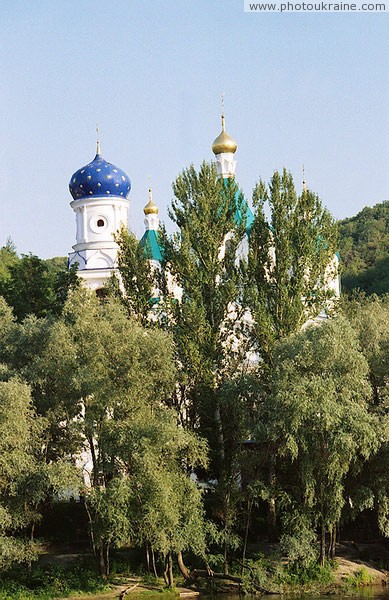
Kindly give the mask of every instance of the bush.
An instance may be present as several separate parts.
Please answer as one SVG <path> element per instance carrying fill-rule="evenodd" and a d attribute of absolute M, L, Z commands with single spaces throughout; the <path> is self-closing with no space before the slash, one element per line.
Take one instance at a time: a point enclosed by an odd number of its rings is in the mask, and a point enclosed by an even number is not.
<path fill-rule="evenodd" d="M 309 568 L 317 561 L 318 555 L 318 551 L 316 545 L 316 535 L 314 531 L 306 525 L 304 521 L 301 521 L 299 527 L 295 529 L 294 534 L 284 534 L 280 540 L 280 549 L 285 554 L 292 569 L 304 570 Z"/>
<path fill-rule="evenodd" d="M 371 574 L 366 567 L 362 567 L 361 569 L 356 572 L 345 579 L 345 583 L 346 587 L 362 587 L 374 584 L 375 579 L 374 575 Z"/>
<path fill-rule="evenodd" d="M 315 583 L 322 585 L 332 583 L 334 579 L 333 572 L 333 566 L 331 562 L 327 562 L 323 567 L 316 562 L 312 562 L 311 564 L 303 566 L 298 563 L 293 563 L 288 566 L 285 572 L 283 583 L 294 585 L 305 585 Z"/>
<path fill-rule="evenodd" d="M 93 593 L 108 590 L 107 584 L 102 581 L 95 570 L 84 564 L 79 564 L 65 568 L 52 565 L 44 568 L 37 566 L 33 567 L 30 572 L 26 569 L 15 569 L 3 575 L 0 581 L 0 598 L 3 600 L 31 600 L 35 599 L 44 600 L 59 596 L 65 597 L 78 592 L 88 592 Z"/>

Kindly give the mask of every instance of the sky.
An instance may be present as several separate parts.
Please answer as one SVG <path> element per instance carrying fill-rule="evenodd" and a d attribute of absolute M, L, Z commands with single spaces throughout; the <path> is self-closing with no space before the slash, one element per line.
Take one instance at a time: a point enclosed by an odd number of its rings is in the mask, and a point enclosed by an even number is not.
<path fill-rule="evenodd" d="M 184 168 L 214 159 L 210 146 L 220 132 L 221 94 L 225 95 L 226 130 L 237 140 L 237 179 L 249 203 L 257 179 L 269 180 L 275 169 L 288 168 L 300 189 L 304 164 L 307 183 L 337 219 L 355 215 L 361 208 L 389 199 L 389 13 L 244 13 L 241 0 L 0 0 L 0 179 L 1 201 L 0 246 L 11 236 L 19 253 L 31 252 L 43 258 L 68 255 L 75 243 L 75 216 L 70 206 L 69 179 L 74 172 L 94 158 L 98 123 L 103 157 L 123 169 L 132 180 L 130 227 L 139 237 L 144 231 L 143 212 L 150 180 L 162 220 L 168 224 L 167 208 L 172 200 L 171 183 Z"/>

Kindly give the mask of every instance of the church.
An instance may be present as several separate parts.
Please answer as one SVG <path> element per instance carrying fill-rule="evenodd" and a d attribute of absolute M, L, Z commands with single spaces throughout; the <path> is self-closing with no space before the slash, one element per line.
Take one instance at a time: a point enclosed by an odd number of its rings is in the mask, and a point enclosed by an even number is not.
<path fill-rule="evenodd" d="M 101 293 L 113 273 L 117 271 L 118 246 L 115 240 L 115 235 L 122 227 L 129 228 L 129 218 L 131 182 L 128 176 L 123 170 L 108 162 L 102 157 L 98 140 L 96 154 L 92 161 L 75 172 L 70 179 L 69 188 L 72 197 L 71 206 L 76 215 L 76 243 L 73 247 L 73 252 L 69 254 L 68 267 L 77 264 L 79 275 L 87 287 L 97 293 Z M 226 132 L 224 114 L 222 114 L 222 130 L 213 142 L 212 147 L 219 175 L 224 178 L 234 178 L 236 167 L 235 154 L 237 150 L 237 142 Z M 158 207 L 153 201 L 151 188 L 149 191 L 149 200 L 144 209 L 145 221 L 145 231 L 139 243 L 148 247 L 152 262 L 158 265 L 162 257 L 158 242 L 158 232 L 159 226 Z M 327 271 L 333 273 L 327 280 L 327 284 L 336 298 L 340 295 L 339 258 L 337 254 Z M 247 255 L 250 232 L 254 217 L 250 207 L 246 204 L 246 237 L 238 251 L 241 256 Z M 240 221 L 241 217 L 237 209 L 236 220 Z"/>

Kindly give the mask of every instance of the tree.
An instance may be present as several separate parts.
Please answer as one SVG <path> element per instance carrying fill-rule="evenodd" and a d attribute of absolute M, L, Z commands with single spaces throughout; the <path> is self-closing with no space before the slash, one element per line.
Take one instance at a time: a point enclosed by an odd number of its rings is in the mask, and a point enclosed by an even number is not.
<path fill-rule="evenodd" d="M 60 442 L 65 440 L 68 451 L 82 459 L 91 480 L 84 490 L 86 508 L 89 515 L 93 545 L 102 576 L 109 574 L 109 553 L 112 546 L 123 542 L 146 541 L 146 535 L 152 535 L 155 551 L 176 552 L 179 544 L 180 550 L 195 546 L 183 532 L 191 520 L 201 517 L 200 500 L 195 501 L 196 511 L 189 509 L 189 499 L 197 493 L 192 490 L 187 469 L 193 463 L 204 460 L 204 446 L 192 435 L 177 428 L 177 416 L 166 412 L 162 405 L 174 386 L 174 368 L 172 360 L 172 342 L 167 334 L 157 329 L 145 329 L 127 315 L 122 306 L 113 299 L 100 303 L 96 297 L 85 290 L 71 292 L 60 319 L 52 325 L 45 347 L 30 368 L 40 399 L 40 404 L 51 424 L 52 438 L 51 455 L 61 454 Z M 170 500 L 163 506 L 173 514 L 180 510 L 164 539 L 173 535 L 184 541 L 172 543 L 169 549 L 153 540 L 162 538 L 162 531 L 166 531 L 166 516 L 160 508 L 163 496 Z M 141 506 L 148 507 L 149 525 L 138 516 Z M 153 490 L 153 502 L 147 491 Z M 181 492 L 184 485 L 188 497 Z"/>
<path fill-rule="evenodd" d="M 0 291 L 8 303 L 13 307 L 16 316 L 20 321 L 29 314 L 34 314 L 39 317 L 46 315 L 49 311 L 53 301 L 52 291 L 48 274 L 48 268 L 43 261 L 36 256 L 31 255 L 23 255 L 21 259 L 9 267 L 9 278 L 2 285 Z"/>
<path fill-rule="evenodd" d="M 131 234 L 121 233 L 118 239 L 121 249 L 119 256 L 119 267 L 125 291 L 124 302 L 130 314 L 139 315 L 142 322 L 150 326 L 149 318 L 151 302 L 157 288 L 160 294 L 158 306 L 159 324 L 166 327 L 174 339 L 176 364 L 179 372 L 173 394 L 165 401 L 179 410 L 181 422 L 186 429 L 195 430 L 207 439 L 210 445 L 211 459 L 207 477 L 218 477 L 223 507 L 219 513 L 225 516 L 224 528 L 231 512 L 232 489 L 235 485 L 237 434 L 243 428 L 233 429 L 227 406 L 232 406 L 231 395 L 226 393 L 223 385 L 239 367 L 239 360 L 245 349 L 236 342 L 241 333 L 241 318 L 245 310 L 239 301 L 242 295 L 243 280 L 240 265 L 236 260 L 237 251 L 245 236 L 245 201 L 234 180 L 219 178 L 214 166 L 203 163 L 198 173 L 193 166 L 182 172 L 173 185 L 174 196 L 170 214 L 179 231 L 170 237 L 163 228 L 159 235 L 162 258 L 161 270 L 153 270 L 149 264 L 147 248 L 142 248 Z"/>
<path fill-rule="evenodd" d="M 19 259 L 17 254 L 16 247 L 11 239 L 12 238 L 7 238 L 6 244 L 0 248 L 0 281 L 3 281 L 9 278 L 9 270 L 10 266 L 14 265 Z"/>
<path fill-rule="evenodd" d="M 74 263 L 69 267 L 59 268 L 53 275 L 53 289 L 55 297 L 52 308 L 52 312 L 56 315 L 60 315 L 68 297 L 69 291 L 79 289 L 80 285 L 80 279 L 77 274 L 78 264 Z"/>
<path fill-rule="evenodd" d="M 115 294 L 121 301 L 130 316 L 139 320 L 140 323 L 145 326 L 150 326 L 150 310 L 152 306 L 155 284 L 153 270 L 150 264 L 148 249 L 141 246 L 135 235 L 122 228 L 116 237 L 116 241 L 119 245 L 118 258 L 118 268 L 120 275 L 120 281 L 124 289 L 121 290 L 119 281 L 116 277 L 112 283 Z"/>
<path fill-rule="evenodd" d="M 109 434 L 114 454 L 119 465 L 120 478 L 116 477 L 113 484 L 121 489 L 122 495 L 126 496 L 128 537 L 137 543 L 145 546 L 149 562 L 151 556 L 155 572 L 154 552 L 158 552 L 164 557 L 165 563 L 164 577 L 168 586 L 173 587 L 172 561 L 174 554 L 178 556 L 182 567 L 182 552 L 190 550 L 199 556 L 205 556 L 205 529 L 201 493 L 189 476 L 191 471 L 198 465 L 206 466 L 206 445 L 192 433 L 177 426 L 177 416 L 175 412 L 162 407 L 151 406 L 119 422 L 111 421 Z"/>
<path fill-rule="evenodd" d="M 78 287 L 79 283 L 75 267 L 67 269 L 65 258 L 57 257 L 52 259 L 44 260 L 30 253 L 19 258 L 8 249 L 11 259 L 7 267 L 7 274 L 0 281 L 0 294 L 4 296 L 8 304 L 13 307 L 14 313 L 18 320 L 22 321 L 26 316 L 33 314 L 38 317 L 42 317 L 52 314 L 60 314 L 69 290 Z"/>
<path fill-rule="evenodd" d="M 389 535 L 389 489 L 388 484 L 389 458 L 389 405 L 388 384 L 389 362 L 389 296 L 382 297 L 360 295 L 343 300 L 342 307 L 349 319 L 358 337 L 361 349 L 369 365 L 369 378 L 373 393 L 369 408 L 370 412 L 379 419 L 381 443 L 378 453 L 371 457 L 359 472 L 351 474 L 348 480 L 348 492 L 353 501 L 348 510 L 348 517 L 353 518 L 360 511 L 367 508 L 376 508 L 378 515 L 378 523 L 383 535 Z"/>
<path fill-rule="evenodd" d="M 221 421 L 219 392 L 221 384 L 231 373 L 238 362 L 231 346 L 231 338 L 235 338 L 235 328 L 241 317 L 238 301 L 241 294 L 242 281 L 240 268 L 236 261 L 236 252 L 245 234 L 244 214 L 246 204 L 233 179 L 219 179 L 215 166 L 203 163 L 197 173 L 193 166 L 181 173 L 173 184 L 174 198 L 169 215 L 179 229 L 173 236 L 161 235 L 161 242 L 163 259 L 162 272 L 169 277 L 160 287 L 165 291 L 169 289 L 168 283 L 174 282 L 180 290 L 180 301 L 168 296 L 164 296 L 164 307 L 168 314 L 169 328 L 175 341 L 180 384 L 175 395 L 175 404 L 180 407 L 183 421 L 191 428 L 197 428 L 210 444 L 211 454 L 211 473 L 219 477 L 224 468 L 225 446 Z M 239 220 L 236 214 L 243 215 Z"/>
<path fill-rule="evenodd" d="M 22 534 L 26 528 L 38 520 L 39 516 L 31 497 L 32 491 L 29 487 L 39 470 L 36 453 L 41 439 L 41 425 L 34 413 L 29 389 L 27 385 L 15 379 L 11 379 L 7 382 L 0 382 L 0 568 L 4 569 L 10 567 L 13 563 L 31 562 L 36 556 L 34 544 Z"/>
<path fill-rule="evenodd" d="M 277 445 L 277 455 L 291 459 L 295 480 L 299 481 L 298 490 L 300 496 L 290 499 L 295 502 L 310 519 L 312 531 L 318 526 L 320 533 L 320 563 L 324 563 L 326 554 L 333 557 L 335 550 L 335 528 L 340 519 L 345 500 L 344 491 L 346 477 L 353 465 L 360 465 L 379 449 L 380 441 L 378 421 L 369 411 L 368 407 L 371 391 L 368 379 L 368 365 L 358 346 L 358 340 L 348 322 L 339 317 L 319 326 L 314 325 L 278 344 L 274 352 L 275 367 L 272 388 L 272 406 L 270 425 L 271 437 Z M 328 531 L 331 536 L 329 547 L 326 552 L 326 535 Z"/>
<path fill-rule="evenodd" d="M 256 428 L 257 441 L 262 443 L 268 456 L 266 494 L 269 499 L 269 538 L 277 538 L 275 492 L 276 485 L 275 440 L 271 443 L 266 426 L 272 406 L 270 396 L 270 383 L 274 365 L 273 361 L 275 344 L 298 330 L 310 319 L 317 317 L 325 308 L 328 313 L 334 295 L 327 285 L 328 279 L 335 276 L 333 259 L 336 251 L 337 231 L 333 219 L 315 194 L 305 189 L 299 197 L 296 193 L 292 176 L 284 169 L 282 174 L 275 172 L 268 187 L 261 180 L 254 190 L 253 201 L 255 208 L 255 217 L 250 236 L 245 302 L 249 306 L 252 317 L 251 334 L 252 347 L 260 358 L 258 366 L 257 421 L 260 426 Z"/>
<path fill-rule="evenodd" d="M 247 299 L 254 320 L 253 331 L 254 343 L 263 361 L 270 363 L 275 342 L 297 331 L 310 319 L 317 317 L 324 309 L 328 309 L 328 299 L 333 298 L 333 292 L 327 286 L 328 278 L 338 276 L 331 267 L 337 248 L 337 230 L 333 219 L 329 213 L 322 205 L 317 195 L 305 189 L 299 197 L 296 193 L 292 176 L 284 169 L 282 174 L 275 172 L 268 187 L 261 181 L 254 189 L 253 198 L 255 209 L 255 219 L 251 230 L 248 269 L 249 282 Z M 267 219 L 267 205 L 271 215 Z"/>
<path fill-rule="evenodd" d="M 389 201 L 385 201 L 372 207 L 366 207 L 355 216 L 339 221 L 340 244 L 339 249 L 341 254 L 343 266 L 343 275 L 342 279 L 343 289 L 348 293 L 357 288 L 369 294 L 383 294 L 389 292 Z"/>

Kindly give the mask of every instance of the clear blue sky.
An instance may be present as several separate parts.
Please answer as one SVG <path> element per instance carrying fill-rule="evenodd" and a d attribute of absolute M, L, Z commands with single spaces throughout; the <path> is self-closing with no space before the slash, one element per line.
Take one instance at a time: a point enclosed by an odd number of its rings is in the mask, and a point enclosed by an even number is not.
<path fill-rule="evenodd" d="M 172 199 L 171 182 L 184 167 L 212 159 L 211 144 L 220 131 L 220 96 L 224 91 L 227 130 L 237 141 L 237 178 L 249 200 L 255 182 L 260 176 L 268 180 L 274 170 L 287 166 L 300 186 L 303 162 L 309 187 L 317 192 L 336 218 L 351 216 L 364 207 L 389 198 L 389 14 L 278 14 L 244 14 L 242 0 L 2 0 L 0 6 L 0 123 L 1 245 L 11 235 L 19 252 L 32 252 L 42 257 L 68 254 L 75 241 L 75 220 L 67 187 L 71 174 L 95 156 L 95 123 L 100 126 L 103 157 L 126 171 L 132 180 L 131 203 L 131 227 L 139 236 L 143 231 L 143 207 L 147 201 L 148 176 L 151 176 L 155 200 L 160 206 L 162 219 L 167 221 L 166 208 Z"/>

